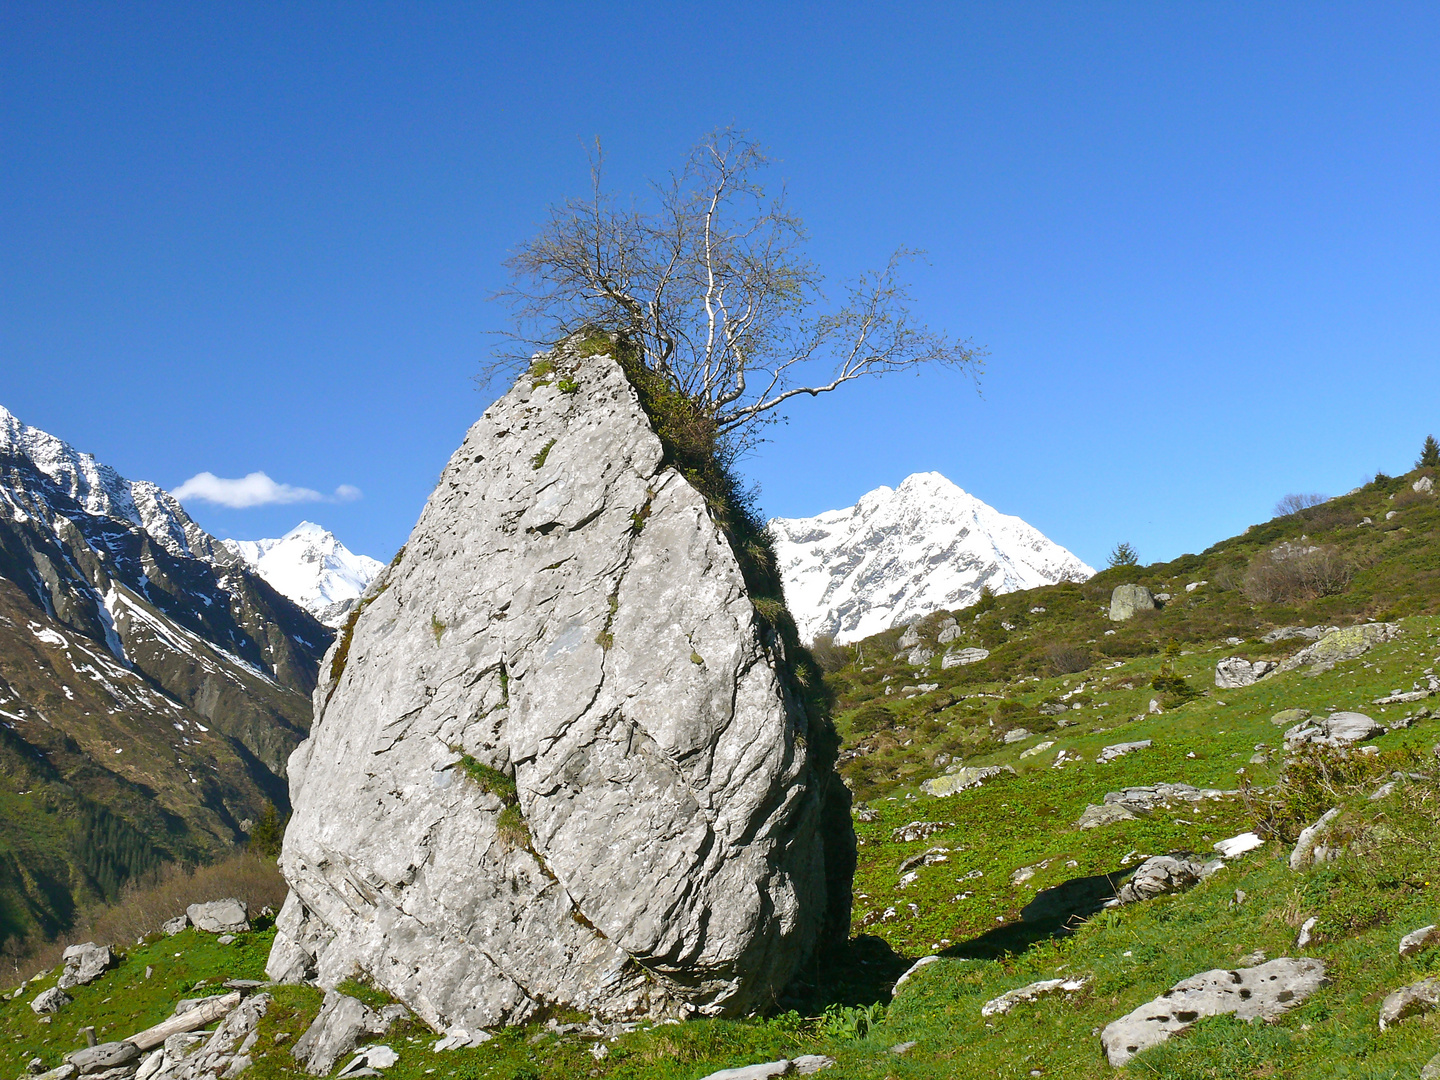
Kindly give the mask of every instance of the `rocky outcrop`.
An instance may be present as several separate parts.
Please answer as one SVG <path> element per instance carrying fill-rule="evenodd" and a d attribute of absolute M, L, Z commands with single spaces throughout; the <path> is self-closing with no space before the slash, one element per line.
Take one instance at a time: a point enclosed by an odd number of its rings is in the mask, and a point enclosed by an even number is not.
<path fill-rule="evenodd" d="M 1110 621 L 1126 621 L 1133 617 L 1137 612 L 1154 610 L 1159 606 L 1154 596 L 1149 588 L 1134 584 L 1125 584 L 1116 587 L 1112 592 L 1109 615 Z"/>
<path fill-rule="evenodd" d="M 1387 729 L 1365 714 L 1345 711 L 1333 713 L 1322 719 L 1301 721 L 1285 731 L 1283 737 L 1286 750 L 1292 751 L 1306 745 L 1334 747 L 1343 747 L 1384 734 Z"/>
<path fill-rule="evenodd" d="M 1359 625 L 1330 631 L 1313 644 L 1299 651 L 1282 662 L 1278 670 L 1283 673 L 1310 664 L 1310 674 L 1319 674 L 1332 668 L 1338 663 L 1357 658 L 1375 646 L 1394 639 L 1402 631 L 1398 624 L 1380 622 Z"/>
<path fill-rule="evenodd" d="M 1404 1019 L 1433 1011 L 1440 1003 L 1440 979 L 1430 977 L 1392 992 L 1383 1001 L 1379 1010 L 1378 1027 L 1382 1031 Z"/>
<path fill-rule="evenodd" d="M 250 930 L 247 904 L 233 897 L 219 900 L 189 905 L 186 915 L 189 923 L 204 932 L 219 934 L 246 932 Z"/>
<path fill-rule="evenodd" d="M 573 1008 L 604 1018 L 737 1012 L 773 999 L 826 933 L 846 934 L 854 847 L 847 794 L 832 769 L 829 729 L 807 714 L 781 638 L 748 594 L 742 565 L 699 491 L 674 466 L 619 364 L 561 349 L 487 410 L 449 462 L 402 554 L 370 588 L 322 668 L 313 734 L 289 760 L 293 810 L 281 862 L 292 892 L 279 918 L 269 973 L 290 980 L 312 973 L 328 988 L 360 970 L 437 1029 L 521 1022 L 548 1008 Z"/>
<path fill-rule="evenodd" d="M 925 793 L 938 797 L 944 797 L 979 786 L 993 779 L 1006 775 L 1016 775 L 1016 770 L 1009 765 L 979 767 L 967 766 L 952 766 L 944 776 L 924 780 L 920 786 Z"/>
<path fill-rule="evenodd" d="M 1117 893 L 1116 904 L 1126 904 L 1146 901 L 1161 895 L 1183 891 L 1192 887 L 1207 876 L 1205 864 L 1191 852 L 1178 852 L 1168 855 L 1151 857 L 1140 864 L 1131 879 Z"/>
<path fill-rule="evenodd" d="M 1278 665 L 1272 661 L 1250 661 L 1240 657 L 1231 656 L 1217 662 L 1214 677 L 1215 686 L 1220 689 L 1237 689 L 1250 686 L 1275 670 Z"/>
<path fill-rule="evenodd" d="M 1279 958 L 1255 967 L 1230 970 L 1212 970 L 1184 979 L 1159 997 L 1104 1027 L 1100 1039 L 1112 1067 L 1124 1066 L 1136 1054 L 1190 1027 L 1201 1017 L 1232 1014 L 1243 1020 L 1272 1020 L 1301 1003 L 1325 983 L 1325 966 L 1320 960 Z"/>

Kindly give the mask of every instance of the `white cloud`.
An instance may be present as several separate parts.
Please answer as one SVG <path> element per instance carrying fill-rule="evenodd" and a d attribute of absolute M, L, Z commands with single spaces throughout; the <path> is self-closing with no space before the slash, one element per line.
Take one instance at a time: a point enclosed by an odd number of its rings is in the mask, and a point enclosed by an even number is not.
<path fill-rule="evenodd" d="M 314 490 L 276 482 L 262 471 L 253 472 L 239 479 L 220 478 L 207 471 L 191 477 L 171 493 L 182 502 L 197 500 L 235 509 L 309 502 L 344 502 L 353 501 L 361 497 L 360 489 L 348 484 L 339 485 L 332 497 Z"/>

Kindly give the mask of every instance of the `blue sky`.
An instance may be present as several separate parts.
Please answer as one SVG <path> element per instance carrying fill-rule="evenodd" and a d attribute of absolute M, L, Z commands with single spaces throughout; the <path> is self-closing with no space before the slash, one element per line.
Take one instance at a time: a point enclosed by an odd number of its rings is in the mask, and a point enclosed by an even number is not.
<path fill-rule="evenodd" d="M 123 471 L 173 488 L 202 471 L 229 479 L 257 472 L 335 500 L 228 509 L 193 503 L 196 519 L 221 536 L 278 535 L 304 516 L 330 527 L 353 549 L 385 559 L 405 538 L 446 459 L 488 401 L 471 382 L 505 316 L 492 301 L 507 250 L 532 234 L 548 203 L 585 190 L 587 140 L 604 139 L 614 184 L 628 190 L 672 167 L 706 129 L 734 122 L 768 145 L 814 237 L 812 254 L 836 281 L 878 264 L 900 242 L 930 251 L 912 277 L 921 316 L 991 350 L 982 390 L 945 373 L 859 384 L 800 406 L 745 465 L 768 513 L 794 517 L 836 507 L 916 471 L 938 470 L 1003 511 L 1020 515 L 1095 565 L 1123 538 L 1148 561 L 1200 549 L 1265 517 L 1286 492 L 1344 492 L 1375 472 L 1408 469 L 1426 432 L 1440 432 L 1440 7 L 1416 4 L 1087 4 L 787 5 L 567 4 L 253 4 L 5 4 L 0 23 L 0 404 Z"/>

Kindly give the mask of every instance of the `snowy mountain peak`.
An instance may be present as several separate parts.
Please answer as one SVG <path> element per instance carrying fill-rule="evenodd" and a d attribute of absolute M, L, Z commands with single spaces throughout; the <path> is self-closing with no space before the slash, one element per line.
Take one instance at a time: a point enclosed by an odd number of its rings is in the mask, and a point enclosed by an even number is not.
<path fill-rule="evenodd" d="M 312 522 L 302 521 L 282 538 L 251 541 L 225 540 L 222 544 L 247 563 L 276 590 L 308 610 L 327 626 L 338 627 L 354 603 L 384 567 L 378 560 L 352 553 L 329 531 Z"/>
<path fill-rule="evenodd" d="M 938 472 L 913 473 L 894 489 L 882 486 L 863 495 L 854 506 L 799 519 L 773 519 L 770 524 L 790 608 L 806 641 L 827 633 L 840 642 L 856 640 L 936 610 L 961 608 L 974 602 L 986 585 L 996 594 L 1089 577 L 1095 571 L 1016 516 L 1003 515 Z"/>

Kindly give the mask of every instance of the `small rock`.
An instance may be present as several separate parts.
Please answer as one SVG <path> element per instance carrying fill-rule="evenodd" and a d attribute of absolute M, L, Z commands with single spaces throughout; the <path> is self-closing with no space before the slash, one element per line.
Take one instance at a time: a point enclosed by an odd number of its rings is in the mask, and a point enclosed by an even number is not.
<path fill-rule="evenodd" d="M 1054 740 L 1045 740 L 1026 750 L 1021 752 L 1019 756 L 1022 759 L 1033 757 L 1038 755 L 1049 749 L 1055 745 Z"/>
<path fill-rule="evenodd" d="M 1077 829 L 1086 830 L 1127 821 L 1137 820 L 1136 815 L 1122 805 L 1116 804 L 1091 805 L 1087 806 L 1077 823 Z"/>
<path fill-rule="evenodd" d="M 242 901 L 235 898 L 226 899 L 191 905 L 187 908 L 188 921 L 201 931 L 218 934 L 230 934 L 246 932 L 250 930 L 247 905 Z"/>
<path fill-rule="evenodd" d="M 898 640 L 897 644 L 897 648 L 902 651 L 910 650 L 918 646 L 921 640 L 916 626 L 910 625 Z"/>
<path fill-rule="evenodd" d="M 1265 841 L 1254 832 L 1247 832 L 1215 843 L 1212 848 L 1226 859 L 1233 858 L 1264 845 Z"/>
<path fill-rule="evenodd" d="M 1241 657 L 1231 656 L 1218 661 L 1215 667 L 1214 677 L 1215 687 L 1222 689 L 1238 689 L 1253 685 L 1261 679 L 1275 671 L 1278 665 L 1272 661 L 1250 661 Z"/>
<path fill-rule="evenodd" d="M 1031 737 L 1033 733 L 1022 727 L 1008 730 L 1003 737 L 1003 741 L 1007 746 L 1022 741 Z"/>
<path fill-rule="evenodd" d="M 1274 725 L 1282 727 L 1290 727 L 1309 719 L 1312 714 L 1309 709 L 1291 708 L 1279 711 L 1271 716 L 1270 721 Z"/>
<path fill-rule="evenodd" d="M 56 1013 L 62 1008 L 72 1003 L 73 999 L 57 986 L 47 989 L 36 996 L 30 1004 L 31 1009 L 38 1015 Z"/>
<path fill-rule="evenodd" d="M 1312 916 L 1305 920 L 1300 929 L 1295 946 L 1297 950 L 1307 948 L 1313 940 L 1313 933 L 1314 929 L 1318 923 L 1318 917 Z"/>
<path fill-rule="evenodd" d="M 982 1017 L 1006 1014 L 1018 1004 L 1032 1002 L 1045 995 L 1059 991 L 1069 993 L 1082 989 L 1089 981 L 1088 975 L 1063 979 L 1042 980 L 1006 992 L 982 1005 L 980 1012 Z"/>
<path fill-rule="evenodd" d="M 814 1054 L 800 1056 L 792 1060 L 795 1073 L 799 1075 L 811 1075 L 836 1065 L 836 1060 L 825 1055 Z"/>
<path fill-rule="evenodd" d="M 1140 864 L 1129 881 L 1118 890 L 1115 902 L 1119 904 L 1142 902 L 1160 895 L 1183 891 L 1192 887 L 1205 877 L 1205 865 L 1189 852 L 1178 852 L 1168 855 L 1151 857 Z"/>
<path fill-rule="evenodd" d="M 112 962 L 112 955 L 109 946 L 98 946 L 91 942 L 66 947 L 63 954 L 64 969 L 57 982 L 57 986 L 64 991 L 80 985 L 86 985 L 98 978 L 108 969 Z"/>
<path fill-rule="evenodd" d="M 142 1053 L 135 1044 L 127 1041 L 115 1041 L 87 1047 L 67 1054 L 65 1060 L 76 1066 L 81 1075 L 96 1073 L 126 1065 L 140 1057 Z"/>
<path fill-rule="evenodd" d="M 1440 1080 L 1440 1054 L 1437 1054 L 1429 1060 L 1425 1066 L 1421 1069 L 1419 1080 Z"/>
<path fill-rule="evenodd" d="M 1432 493 L 1434 489 L 1434 484 L 1432 478 L 1428 476 L 1423 476 L 1412 484 L 1412 490 L 1417 493 L 1426 494 Z"/>
<path fill-rule="evenodd" d="M 1440 933 L 1435 925 L 1428 925 L 1408 933 L 1399 941 L 1398 954 L 1402 958 L 1414 955 L 1431 946 L 1440 942 Z"/>
<path fill-rule="evenodd" d="M 1147 739 L 1105 746 L 1095 761 L 1099 764 L 1106 764 L 1132 752 L 1149 748 L 1152 744 L 1152 740 Z"/>
<path fill-rule="evenodd" d="M 933 796 L 944 797 L 981 785 L 996 777 L 1007 774 L 1015 775 L 1016 771 L 1012 766 L 998 766 L 976 767 L 967 766 L 942 776 L 924 781 L 921 785 L 922 790 Z"/>
<path fill-rule="evenodd" d="M 217 938 L 217 943 L 221 945 L 228 945 L 233 943 L 236 939 L 234 935 L 230 934 L 223 934 Z"/>
<path fill-rule="evenodd" d="M 33 1075 L 39 1075 L 47 1071 L 44 1066 L 43 1058 L 33 1057 L 27 1063 L 27 1071 Z"/>
<path fill-rule="evenodd" d="M 777 1061 L 721 1070 L 707 1075 L 703 1080 L 769 1080 L 773 1077 L 785 1076 L 791 1074 L 794 1063 L 786 1058 Z M 595 1044 L 603 1048 L 604 1044 Z M 602 1057 L 607 1055 L 596 1055 Z"/>
<path fill-rule="evenodd" d="M 1152 715 L 1159 715 L 1163 714 L 1163 709 L 1157 699 L 1152 698 L 1148 705 L 1148 713 Z"/>
<path fill-rule="evenodd" d="M 939 832 L 955 828 L 955 823 L 948 822 L 913 821 L 905 825 L 892 830 L 891 841 L 897 843 L 905 843 L 914 842 L 925 839 Z"/>
<path fill-rule="evenodd" d="M 1378 1023 L 1381 1031 L 1405 1018 L 1430 1012 L 1440 1003 L 1440 979 L 1430 977 L 1392 992 L 1382 1003 L 1379 1014 Z"/>
<path fill-rule="evenodd" d="M 920 969 L 938 961 L 942 958 L 933 954 L 922 957 L 913 964 L 896 980 L 891 992 L 893 998 L 905 983 Z"/>
<path fill-rule="evenodd" d="M 185 915 L 181 915 L 164 922 L 162 925 L 162 931 L 171 937 L 187 929 L 189 925 L 189 918 Z"/>
<path fill-rule="evenodd" d="M 952 649 L 948 650 L 942 658 L 941 665 L 943 671 L 959 666 L 963 666 L 982 661 L 988 658 L 990 654 L 989 650 L 983 648 L 969 647 L 970 648 Z"/>
<path fill-rule="evenodd" d="M 897 1044 L 890 1047 L 889 1052 L 896 1055 L 904 1055 L 918 1045 L 918 1041 L 909 1041 Z"/>
<path fill-rule="evenodd" d="M 852 816 L 858 821 L 866 823 L 873 822 L 879 818 L 879 812 L 871 807 L 861 804 L 854 807 Z"/>
<path fill-rule="evenodd" d="M 934 657 L 934 652 L 928 648 L 918 647 L 913 649 L 907 654 L 906 661 L 910 666 L 919 667 L 927 665 Z"/>
<path fill-rule="evenodd" d="M 1319 674 L 1334 667 L 1337 663 L 1357 658 L 1374 646 L 1391 640 L 1402 631 L 1396 623 L 1368 623 L 1360 625 L 1331 630 L 1313 644 L 1301 650 L 1282 662 L 1279 669 L 1281 673 L 1297 669 L 1307 664 L 1311 665 L 1311 674 Z"/>
<path fill-rule="evenodd" d="M 1299 871 L 1315 863 L 1315 850 L 1320 840 L 1328 830 L 1331 823 L 1340 813 L 1340 808 L 1332 808 L 1324 813 L 1319 820 L 1302 831 L 1289 858 L 1289 866 L 1292 871 Z"/>

